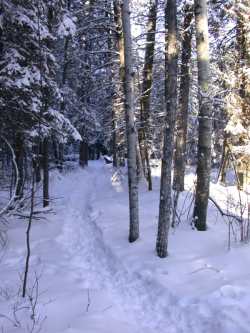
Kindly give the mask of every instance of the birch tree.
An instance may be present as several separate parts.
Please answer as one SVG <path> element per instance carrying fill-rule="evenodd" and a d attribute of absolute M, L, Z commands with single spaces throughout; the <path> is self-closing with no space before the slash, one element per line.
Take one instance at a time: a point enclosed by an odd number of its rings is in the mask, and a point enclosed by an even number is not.
<path fill-rule="evenodd" d="M 166 257 L 168 254 L 167 250 L 168 244 L 168 233 L 170 225 L 172 200 L 171 195 L 172 180 L 171 171 L 173 158 L 174 144 L 174 133 L 176 113 L 177 103 L 177 83 L 178 61 L 177 32 L 177 17 L 176 0 L 168 0 L 166 6 L 165 14 L 166 26 L 166 67 L 165 90 L 166 98 L 166 114 L 163 151 L 161 175 L 160 196 L 159 218 L 158 225 L 158 230 L 156 246 L 157 255 L 162 258 Z"/>
<path fill-rule="evenodd" d="M 124 135 L 122 135 L 120 127 L 121 127 L 121 120 L 124 113 L 124 100 L 119 96 L 123 95 L 123 84 L 125 79 L 124 64 L 124 40 L 122 22 L 122 8 L 120 0 L 114 0 L 113 3 L 114 12 L 115 34 L 114 33 L 115 48 L 119 55 L 119 77 L 116 83 L 116 92 L 114 104 L 113 109 L 113 115 L 112 119 L 113 125 L 113 145 L 115 146 L 113 150 L 113 165 L 116 167 L 123 164 L 123 157 L 122 146 L 121 142 L 125 140 L 123 140 Z"/>
<path fill-rule="evenodd" d="M 194 4 L 196 35 L 197 52 L 198 72 L 198 77 L 199 109 L 199 126 L 198 147 L 197 180 L 195 202 L 193 216 L 193 220 L 196 228 L 201 231 L 206 230 L 206 222 L 209 191 L 210 180 L 211 160 L 211 146 L 212 124 L 212 118 L 211 120 L 212 112 L 209 97 L 209 46 L 208 29 L 207 6 L 207 0 L 195 0 Z"/>
<path fill-rule="evenodd" d="M 124 40 L 124 71 L 125 75 L 124 80 L 125 108 L 126 129 L 127 139 L 127 152 L 128 174 L 129 196 L 130 227 L 129 232 L 129 242 L 135 241 L 139 236 L 139 225 L 138 202 L 138 194 L 137 171 L 136 152 L 137 136 L 137 132 L 135 127 L 134 112 L 134 95 L 133 78 L 134 74 L 133 70 L 132 47 L 130 16 L 129 0 L 124 0 L 122 6 L 122 20 Z"/>

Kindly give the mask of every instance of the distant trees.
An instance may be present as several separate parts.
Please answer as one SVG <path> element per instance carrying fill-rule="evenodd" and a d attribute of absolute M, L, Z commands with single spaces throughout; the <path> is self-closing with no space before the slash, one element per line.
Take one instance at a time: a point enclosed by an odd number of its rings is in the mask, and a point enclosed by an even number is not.
<path fill-rule="evenodd" d="M 7 0 L 2 2 L 2 24 L 3 30 L 1 38 L 2 46 L 0 80 L 0 95 L 1 105 L 0 120 L 1 126 L 0 131 L 8 138 L 14 149 L 19 172 L 19 180 L 17 188 L 16 198 L 20 199 L 23 195 L 25 184 L 28 178 L 27 160 L 31 158 L 33 166 L 37 166 L 37 180 L 39 180 L 38 170 L 43 167 L 44 206 L 48 205 L 49 201 L 48 174 L 48 155 L 51 135 L 61 138 L 72 135 L 79 140 L 79 135 L 68 119 L 64 117 L 59 108 L 60 93 L 56 77 L 57 64 L 54 56 L 55 52 L 53 40 L 56 33 L 56 20 L 55 13 L 49 5 L 43 1 L 23 1 Z"/>
<path fill-rule="evenodd" d="M 112 155 L 115 169 L 128 164 L 130 215 L 129 241 L 134 241 L 139 237 L 138 186 L 141 165 L 148 184 L 148 189 L 152 190 L 152 158 L 162 159 L 162 166 L 158 231 L 156 249 L 160 257 L 167 256 L 167 241 L 171 215 L 176 214 L 177 200 L 172 201 L 172 187 L 178 193 L 184 190 L 185 168 L 188 161 L 197 166 L 197 178 L 193 216 L 193 222 L 197 230 L 206 230 L 211 164 L 211 160 L 217 166 L 222 155 L 227 156 L 228 149 L 245 152 L 249 146 L 249 81 L 250 51 L 249 28 L 250 6 L 247 0 L 211 1 L 208 9 L 206 0 L 183 1 L 178 11 L 174 0 L 163 1 L 149 0 L 144 2 L 121 0 L 51 0 L 2 0 L 0 6 L 0 135 L 3 148 L 0 152 L 1 168 L 9 178 L 11 195 L 15 189 L 15 204 L 21 203 L 31 186 L 32 176 L 35 172 L 36 185 L 41 184 L 43 196 L 42 203 L 44 207 L 50 204 L 49 171 L 54 168 L 63 171 L 67 155 L 74 159 L 77 153 L 80 166 L 85 167 L 90 159 L 98 158 L 101 152 Z M 12 158 L 6 141 L 13 149 L 18 173 L 7 168 Z M 223 157 L 223 181 L 225 179 L 227 163 Z M 209 28 L 212 52 L 209 57 L 208 27 Z M 177 21 L 182 23 L 177 35 Z M 191 140 L 193 144 L 191 154 L 188 150 Z M 190 139 L 191 124 L 194 134 Z M 242 155 L 236 165 L 242 164 Z M 178 59 L 178 43 L 181 51 Z M 195 137 L 198 130 L 198 144 Z M 223 141 L 225 150 L 221 148 Z M 239 179 L 243 176 L 238 172 Z"/>

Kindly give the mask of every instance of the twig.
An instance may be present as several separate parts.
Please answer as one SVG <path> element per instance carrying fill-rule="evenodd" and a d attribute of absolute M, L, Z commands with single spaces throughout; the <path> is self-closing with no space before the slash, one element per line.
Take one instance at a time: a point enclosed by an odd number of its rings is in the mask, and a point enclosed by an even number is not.
<path fill-rule="evenodd" d="M 22 297 L 25 297 L 26 293 L 26 289 L 28 274 L 29 268 L 30 250 L 30 234 L 33 216 L 34 205 L 35 181 L 35 170 L 33 170 L 32 177 L 31 199 L 31 205 L 29 219 L 28 225 L 26 233 L 26 241 L 27 253 L 26 257 L 25 270 L 23 284 Z"/>
<path fill-rule="evenodd" d="M 241 218 L 232 214 L 226 213 L 225 213 L 215 200 L 209 196 L 209 200 L 214 204 L 219 211 L 222 216 L 225 216 L 229 218 L 233 218 L 234 219 L 240 223 L 242 223 L 243 222 Z"/>

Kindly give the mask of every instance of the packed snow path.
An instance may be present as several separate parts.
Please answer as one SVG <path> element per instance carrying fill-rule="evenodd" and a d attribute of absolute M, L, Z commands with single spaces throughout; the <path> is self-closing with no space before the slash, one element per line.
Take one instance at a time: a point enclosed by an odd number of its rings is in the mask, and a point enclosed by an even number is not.
<path fill-rule="evenodd" d="M 55 213 L 45 225 L 41 222 L 33 227 L 32 260 L 32 270 L 39 270 L 42 266 L 41 289 L 46 289 L 43 298 L 52 299 L 39 309 L 47 316 L 42 327 L 42 333 L 116 333 L 140 332 L 185 333 L 241 333 L 250 332 L 250 320 L 248 313 L 250 303 L 249 286 L 250 269 L 242 269 L 250 261 L 240 264 L 236 262 L 239 256 L 244 256 L 243 261 L 248 257 L 244 253 L 250 249 L 243 248 L 237 253 L 237 249 L 228 254 L 225 248 L 225 244 L 220 232 L 216 235 L 210 232 L 200 234 L 186 227 L 172 235 L 170 244 L 176 243 L 169 258 L 163 260 L 156 257 L 154 251 L 158 201 L 158 189 L 150 194 L 142 189 L 141 200 L 141 239 L 132 245 L 127 242 L 128 217 L 128 205 L 125 181 L 116 180 L 110 167 L 100 161 L 92 162 L 86 170 L 77 170 L 59 180 L 53 180 L 56 188 L 54 196 L 59 198 Z M 5 278 L 17 263 L 22 267 L 24 251 L 20 246 L 21 241 L 18 247 L 10 252 L 3 261 Z M 21 332 L 9 327 L 4 332 Z M 21 259 L 15 261 L 15 254 Z M 6 311 L 2 305 L 0 312 Z"/>

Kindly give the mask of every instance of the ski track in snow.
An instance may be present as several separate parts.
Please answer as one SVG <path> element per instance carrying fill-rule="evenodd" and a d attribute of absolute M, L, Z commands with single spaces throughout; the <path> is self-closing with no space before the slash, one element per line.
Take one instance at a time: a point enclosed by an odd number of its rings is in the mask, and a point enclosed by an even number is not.
<path fill-rule="evenodd" d="M 139 272 L 130 272 L 106 243 L 101 229 L 95 220 L 101 219 L 101 213 L 95 207 L 96 196 L 104 195 L 108 185 L 104 183 L 109 181 L 108 174 L 100 177 L 101 181 L 97 181 L 100 174 L 105 174 L 105 170 L 101 162 L 87 169 L 88 176 L 81 179 L 83 184 L 79 185 L 79 179 L 69 187 L 70 195 L 65 209 L 63 233 L 58 240 L 65 248 L 70 265 L 70 269 L 85 288 L 105 289 L 110 295 L 112 300 L 120 309 L 128 320 L 136 324 L 140 331 L 157 332 L 160 328 L 162 332 L 175 333 L 189 332 L 196 333 L 218 333 L 222 332 L 231 333 L 245 333 L 250 332 L 250 324 L 247 311 L 240 302 L 240 296 L 230 297 L 230 302 L 223 303 L 223 299 L 216 293 L 205 300 L 197 300 L 190 304 L 184 304 L 155 279 L 142 276 Z M 87 198 L 84 203 L 81 198 Z"/>

